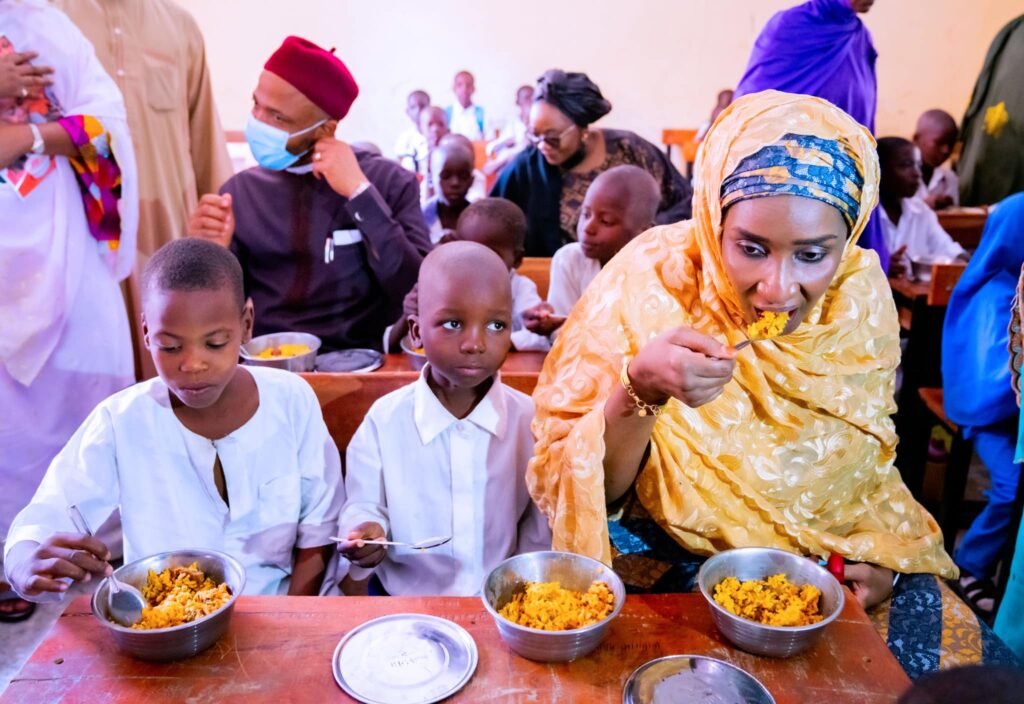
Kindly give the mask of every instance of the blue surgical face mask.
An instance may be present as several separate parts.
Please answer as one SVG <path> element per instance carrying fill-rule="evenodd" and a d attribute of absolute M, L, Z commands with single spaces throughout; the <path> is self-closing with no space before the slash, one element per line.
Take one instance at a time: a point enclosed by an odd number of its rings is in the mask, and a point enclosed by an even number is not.
<path fill-rule="evenodd" d="M 310 132 L 328 121 L 325 119 L 295 133 L 288 133 L 258 120 L 250 114 L 245 129 L 246 139 L 256 161 L 265 168 L 273 170 L 283 170 L 293 165 L 311 150 L 298 154 L 293 154 L 287 150 L 287 143 L 292 138 Z"/>

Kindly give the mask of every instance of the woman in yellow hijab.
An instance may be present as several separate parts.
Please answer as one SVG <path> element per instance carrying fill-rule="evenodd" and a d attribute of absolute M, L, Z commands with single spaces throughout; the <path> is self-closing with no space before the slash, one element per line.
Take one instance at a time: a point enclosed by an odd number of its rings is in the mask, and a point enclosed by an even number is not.
<path fill-rule="evenodd" d="M 547 360 L 535 394 L 537 448 L 527 476 L 533 496 L 552 522 L 554 548 L 587 554 L 614 565 L 632 590 L 685 590 L 696 569 L 694 557 L 737 546 L 771 546 L 822 558 L 837 554 L 847 559 L 846 576 L 861 604 L 887 608 L 896 573 L 957 576 L 935 521 L 911 496 L 894 465 L 896 438 L 892 420 L 894 371 L 899 362 L 898 319 L 887 281 L 874 253 L 855 246 L 877 200 L 879 172 L 873 137 L 846 114 L 821 99 L 769 91 L 741 98 L 721 114 L 701 145 L 691 221 L 654 228 L 631 242 L 600 273 L 577 304 Z M 932 655 L 918 662 L 924 670 L 981 659 L 959 641 L 941 641 Z M 747 336 L 747 327 L 768 312 L 787 316 L 782 336 L 735 349 Z M 936 602 L 967 618 L 971 612 L 930 575 Z M 975 620 L 963 639 L 981 633 Z"/>

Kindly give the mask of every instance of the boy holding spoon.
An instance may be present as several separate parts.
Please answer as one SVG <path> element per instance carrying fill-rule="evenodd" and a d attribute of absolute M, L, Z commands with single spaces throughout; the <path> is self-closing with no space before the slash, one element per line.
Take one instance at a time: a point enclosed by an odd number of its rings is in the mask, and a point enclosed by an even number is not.
<path fill-rule="evenodd" d="M 507 267 L 493 250 L 475 242 L 457 241 L 438 247 L 426 257 L 419 274 L 418 315 L 409 316 L 413 345 L 423 347 L 428 361 L 418 381 L 383 397 L 373 405 L 349 445 L 346 454 L 346 488 L 348 500 L 342 511 L 340 552 L 353 564 L 348 575 L 356 580 L 372 576 L 371 593 L 403 595 L 472 595 L 478 593 L 485 575 L 509 555 L 551 547 L 547 522 L 530 499 L 525 482 L 525 471 L 533 449 L 531 398 L 502 384 L 498 371 L 510 348 L 512 297 Z M 451 540 L 430 550 L 368 543 L 388 536 L 394 542 L 415 543 L 433 536 L 452 536 Z"/>

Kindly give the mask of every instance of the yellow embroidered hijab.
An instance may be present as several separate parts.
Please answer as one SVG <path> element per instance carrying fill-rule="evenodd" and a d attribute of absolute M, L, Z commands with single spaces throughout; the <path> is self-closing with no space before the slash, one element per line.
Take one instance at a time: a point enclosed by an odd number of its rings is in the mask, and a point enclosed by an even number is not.
<path fill-rule="evenodd" d="M 604 403 L 617 383 L 622 362 L 663 331 L 685 325 L 732 345 L 744 339 L 742 308 L 722 265 L 720 194 L 723 182 L 743 159 L 791 134 L 843 141 L 862 166 L 864 182 L 852 233 L 832 285 L 794 333 L 748 347 L 738 354 L 734 377 L 718 399 L 695 410 L 673 399 L 654 426 L 650 458 L 636 479 L 637 498 L 662 528 L 686 549 L 702 555 L 737 546 L 773 546 L 799 553 L 825 556 L 832 553 L 906 572 L 929 572 L 951 577 L 957 574 L 934 519 L 913 499 L 895 467 L 894 371 L 899 362 L 898 321 L 888 284 L 875 253 L 855 246 L 877 199 L 879 173 L 872 136 L 846 114 L 821 99 L 769 91 L 741 98 L 721 115 L 701 145 L 691 221 L 651 229 L 633 241 L 602 270 L 573 310 L 545 364 L 534 396 L 536 452 L 527 472 L 531 494 L 552 522 L 554 546 L 611 562 L 603 474 Z"/>

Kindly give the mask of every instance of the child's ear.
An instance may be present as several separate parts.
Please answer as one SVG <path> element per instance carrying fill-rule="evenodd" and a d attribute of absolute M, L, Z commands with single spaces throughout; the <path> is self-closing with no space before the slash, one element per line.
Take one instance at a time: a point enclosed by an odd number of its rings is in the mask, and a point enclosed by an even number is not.
<path fill-rule="evenodd" d="M 247 344 L 252 338 L 254 323 L 254 305 L 251 297 L 246 299 L 242 312 L 242 337 L 241 344 Z"/>
<path fill-rule="evenodd" d="M 417 349 L 423 347 L 418 315 L 410 315 L 407 319 L 410 341 L 413 347 Z"/>
<path fill-rule="evenodd" d="M 515 256 L 512 268 L 514 270 L 518 269 L 521 265 L 523 261 L 525 254 L 525 250 L 518 250 L 515 252 Z"/>
<path fill-rule="evenodd" d="M 143 312 L 140 317 L 141 321 L 141 329 L 143 337 L 144 346 L 148 349 L 151 349 L 151 343 L 149 335 L 148 325 L 146 319 L 145 313 Z"/>

